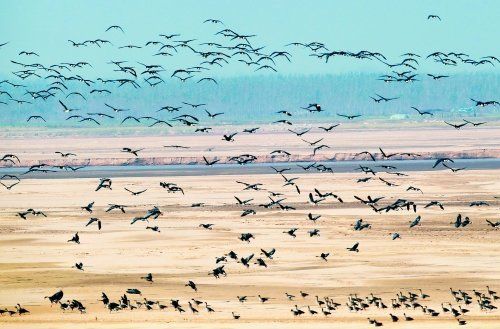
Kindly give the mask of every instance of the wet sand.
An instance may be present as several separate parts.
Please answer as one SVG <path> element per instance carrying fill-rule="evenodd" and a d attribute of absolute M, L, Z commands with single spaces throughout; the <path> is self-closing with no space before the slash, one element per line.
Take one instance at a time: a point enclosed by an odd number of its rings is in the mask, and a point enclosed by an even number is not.
<path fill-rule="evenodd" d="M 372 328 L 366 318 L 371 317 L 383 322 L 387 328 L 453 328 L 459 326 L 450 314 L 441 314 L 436 318 L 423 314 L 421 310 L 378 310 L 372 307 L 367 311 L 349 312 L 345 305 L 349 294 L 368 295 L 372 293 L 381 296 L 388 305 L 396 293 L 422 289 L 431 296 L 424 304 L 441 312 L 440 302 L 450 302 L 456 305 L 448 288 L 467 290 L 472 295 L 472 288 L 484 291 L 487 284 L 495 291 L 500 291 L 500 232 L 487 226 L 485 220 L 499 221 L 498 170 L 473 170 L 454 173 L 447 171 L 426 172 L 414 171 L 407 177 L 381 176 L 400 185 L 390 188 L 375 180 L 357 185 L 354 179 L 365 175 L 350 173 L 294 173 L 302 192 L 299 196 L 291 186 L 283 187 L 283 179 L 275 174 L 255 174 L 147 177 L 121 177 L 113 179 L 113 190 L 94 191 L 99 179 L 91 178 L 27 179 L 11 190 L 0 189 L 0 307 L 12 309 L 17 302 L 32 311 L 28 316 L 0 316 L 1 326 L 7 328 L 198 328 L 202 326 L 209 328 L 301 328 L 312 325 L 318 328 Z M 143 296 L 128 295 L 132 300 L 155 299 L 169 306 L 166 311 L 124 310 L 111 314 L 98 300 L 103 290 L 114 302 L 129 288 L 140 288 Z M 417 216 L 412 212 L 402 211 L 377 214 L 355 200 L 353 196 L 387 196 L 381 206 L 400 198 L 413 199 L 419 206 L 418 214 L 422 215 L 422 225 L 409 230 L 408 223 Z M 240 256 L 260 253 L 260 249 L 278 249 L 273 260 L 266 260 L 268 269 L 252 263 L 249 268 L 230 260 L 226 266 L 228 276 L 216 279 L 207 273 L 215 267 L 215 258 L 233 249 Z M 284 202 L 298 209 L 288 212 L 254 206 L 268 201 L 267 191 L 244 191 L 237 181 L 264 183 L 264 189 L 284 192 L 288 199 Z M 307 305 L 320 312 L 315 300 L 316 296 L 328 296 L 343 305 L 328 318 L 322 315 L 294 317 L 289 310 L 297 305 L 307 312 Z M 474 301 L 464 319 L 468 321 L 467 328 L 499 328 L 500 312 L 481 312 Z M 79 299 L 87 308 L 87 314 L 61 310 L 42 298 L 63 288 L 65 299 Z M 129 224 L 133 217 L 142 215 L 155 204 L 165 213 L 151 223 L 160 227 L 161 233 L 145 230 L 146 223 Z M 332 191 L 344 199 L 344 204 L 332 199 L 315 206 L 307 202 L 307 194 L 315 187 L 322 191 Z M 190 298 L 207 301 L 217 312 L 209 314 L 201 306 L 199 314 L 192 315 L 186 305 Z M 30 216 L 24 221 L 14 214 L 26 207 L 44 211 L 48 218 Z M 159 186 L 159 181 L 175 182 L 185 190 L 185 195 L 168 193 Z M 451 223 L 458 213 L 470 217 L 473 224 L 456 230 Z M 350 227 L 358 217 L 372 224 L 372 229 L 356 232 Z M 104 211 L 109 203 L 129 204 L 126 214 Z M 390 323 L 389 311 L 402 318 L 403 311 L 416 319 L 412 322 Z M 179 299 L 187 312 L 180 315 L 169 304 L 169 299 Z M 84 227 L 91 216 L 102 219 L 103 227 L 99 232 L 95 226 Z M 445 210 L 421 207 L 432 199 L 444 203 Z M 251 206 L 236 206 L 234 196 L 254 199 Z M 248 244 L 237 239 L 244 232 L 254 233 L 255 239 Z M 78 245 L 65 242 L 78 230 L 82 242 Z M 94 214 L 81 211 L 80 207 L 95 200 Z M 488 207 L 469 207 L 469 201 L 488 200 Z M 149 188 L 144 194 L 132 197 L 123 187 L 135 190 Z M 299 228 L 296 239 L 281 233 L 293 227 Z M 254 208 L 258 214 L 240 218 L 242 209 Z M 315 224 L 306 219 L 309 212 L 323 215 Z M 309 237 L 306 232 L 314 227 L 322 230 L 319 237 Z M 153 273 L 155 283 L 148 283 L 139 278 L 149 272 Z M 351 253 L 345 249 L 360 241 L 360 253 Z M 198 284 L 198 293 L 184 286 L 189 279 Z M 322 252 L 330 252 L 329 262 L 325 262 L 316 257 Z M 83 261 L 85 272 L 70 267 L 77 261 Z M 421 188 L 424 193 L 405 191 L 409 184 Z M 198 227 L 199 223 L 214 223 L 213 231 Z M 272 298 L 266 305 L 258 301 L 257 294 Z M 399 232 L 403 239 L 391 241 L 391 232 Z M 247 294 L 249 302 L 242 304 L 235 298 Z M 293 302 L 285 298 L 285 291 L 297 296 Z M 191 208 L 194 202 L 205 202 L 204 208 Z M 299 296 L 300 289 L 311 294 L 306 299 Z M 242 316 L 240 320 L 231 319 L 232 311 Z"/>

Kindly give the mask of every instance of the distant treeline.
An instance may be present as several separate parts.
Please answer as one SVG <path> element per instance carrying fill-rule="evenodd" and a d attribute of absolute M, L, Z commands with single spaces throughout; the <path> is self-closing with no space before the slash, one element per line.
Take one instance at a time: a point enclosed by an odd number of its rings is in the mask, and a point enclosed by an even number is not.
<path fill-rule="evenodd" d="M 180 82 L 176 79 L 166 80 L 166 83 L 151 87 L 144 83 L 138 89 L 128 86 L 118 88 L 110 84 L 95 84 L 88 87 L 81 83 L 68 82 L 66 94 L 59 93 L 45 101 L 39 99 L 33 100 L 24 92 L 46 89 L 48 85 L 30 85 L 25 81 L 26 88 L 13 88 L 3 83 L 0 89 L 11 93 L 14 98 L 28 100 L 33 103 L 20 105 L 8 100 L 7 95 L 1 95 L 0 100 L 7 101 L 7 105 L 0 104 L 0 126 L 25 126 L 29 115 L 42 115 L 48 122 L 30 122 L 29 125 L 54 127 L 95 125 L 91 123 L 78 123 L 74 120 L 65 120 L 69 115 L 101 112 L 115 116 L 115 119 L 94 117 L 105 126 L 119 125 L 122 119 L 128 115 L 153 117 L 165 120 L 186 113 L 198 116 L 202 124 L 247 123 L 260 123 L 283 119 L 275 111 L 286 110 L 294 114 L 290 121 L 340 121 L 335 113 L 352 114 L 361 114 L 367 118 L 398 118 L 413 117 L 417 115 L 412 106 L 424 110 L 433 110 L 437 117 L 446 119 L 463 116 L 498 117 L 500 113 L 500 106 L 476 108 L 470 98 L 484 101 L 499 100 L 500 75 L 495 73 L 463 73 L 437 80 L 421 74 L 417 77 L 418 81 L 411 83 L 397 82 L 388 83 L 378 80 L 379 74 L 357 74 L 292 76 L 275 75 L 238 77 L 219 79 L 217 85 L 211 82 L 197 83 L 193 81 Z M 310 113 L 302 109 L 310 103 L 320 103 L 325 111 L 321 113 Z M 394 101 L 375 103 L 369 96 L 377 97 L 375 93 L 387 97 L 400 97 Z M 178 112 L 169 113 L 165 111 L 155 112 L 167 105 L 184 107 Z M 111 90 L 112 95 L 89 93 L 94 88 L 105 88 Z M 81 110 L 66 114 L 57 100 L 61 100 L 69 107 Z M 130 111 L 116 114 L 103 103 L 116 107 L 130 109 Z M 203 109 L 213 112 L 224 112 L 223 116 L 209 119 Z M 206 103 L 204 107 L 193 109 L 181 102 Z M 82 93 L 88 100 L 73 95 L 65 98 L 70 91 Z M 139 124 L 128 120 L 127 125 Z"/>

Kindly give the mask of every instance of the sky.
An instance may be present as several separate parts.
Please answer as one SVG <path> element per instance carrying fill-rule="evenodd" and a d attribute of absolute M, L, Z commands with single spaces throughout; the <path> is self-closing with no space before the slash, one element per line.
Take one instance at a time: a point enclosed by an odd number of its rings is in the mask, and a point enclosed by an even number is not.
<path fill-rule="evenodd" d="M 265 50 L 292 50 L 283 45 L 296 41 L 322 41 L 331 49 L 355 51 L 363 50 L 378 51 L 395 58 L 408 51 L 426 55 L 434 51 L 460 51 L 470 54 L 474 58 L 489 55 L 500 56 L 499 28 L 500 14 L 500 0 L 468 1 L 463 0 L 437 1 L 368 0 L 350 1 L 317 0 L 313 1 L 256 0 L 248 1 L 223 0 L 215 1 L 176 0 L 172 1 L 100 1 L 18 0 L 12 1 L 0 0 L 0 44 L 9 41 L 8 45 L 0 49 L 0 73 L 4 74 L 12 70 L 12 66 L 4 64 L 9 60 L 15 59 L 21 50 L 35 51 L 41 56 L 37 61 L 45 64 L 76 59 L 84 59 L 90 62 L 104 62 L 122 57 L 129 59 L 136 57 L 134 50 L 123 49 L 119 51 L 114 47 L 103 49 L 85 49 L 72 47 L 67 40 L 81 41 L 98 38 L 110 39 L 115 46 L 130 44 L 143 44 L 149 40 L 159 40 L 158 33 L 180 33 L 184 39 L 195 38 L 202 41 L 221 41 L 213 34 L 223 28 L 202 22 L 208 18 L 221 19 L 227 27 L 244 34 L 257 34 L 251 44 L 266 46 Z M 280 72 L 287 74 L 305 74 L 359 72 L 376 72 L 382 70 L 380 62 L 368 61 L 336 60 L 326 65 L 320 65 L 318 60 L 297 49 L 293 54 L 293 64 L 284 63 Z M 235 76 L 249 72 L 243 65 L 233 65 L 215 74 Z M 170 62 L 173 66 L 193 65 L 191 59 L 176 55 L 175 59 L 161 58 L 163 62 Z M 498 72 L 498 68 L 485 64 L 478 68 L 463 64 L 458 70 L 468 71 L 477 70 Z M 125 34 L 117 31 L 104 32 L 108 26 L 117 24 L 123 27 Z M 439 15 L 443 21 L 427 20 L 429 14 Z"/>

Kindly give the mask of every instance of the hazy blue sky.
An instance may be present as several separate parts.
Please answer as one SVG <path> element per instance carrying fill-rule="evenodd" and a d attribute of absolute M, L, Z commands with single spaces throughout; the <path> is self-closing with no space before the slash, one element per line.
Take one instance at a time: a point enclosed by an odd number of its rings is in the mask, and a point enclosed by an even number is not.
<path fill-rule="evenodd" d="M 294 41 L 322 41 L 331 49 L 357 51 L 363 49 L 380 52 L 395 57 L 407 51 L 425 54 L 438 50 L 445 51 L 462 51 L 476 58 L 487 55 L 500 56 L 499 28 L 500 14 L 500 0 L 471 1 L 461 0 L 438 1 L 434 0 L 424 1 L 381 0 L 347 1 L 320 0 L 310 1 L 233 1 L 205 1 L 187 0 L 165 1 L 110 1 L 0 0 L 0 43 L 10 41 L 9 45 L 0 50 L 0 73 L 13 68 L 5 64 L 7 59 L 15 59 L 20 50 L 37 51 L 41 57 L 28 60 L 49 64 L 73 59 L 103 62 L 114 59 L 142 58 L 136 52 L 143 51 L 123 49 L 119 51 L 111 47 L 82 49 L 72 48 L 66 40 L 81 41 L 98 38 L 110 39 L 116 47 L 127 44 L 143 44 L 148 40 L 159 40 L 158 33 L 181 33 L 183 38 L 196 38 L 201 41 L 221 41 L 213 35 L 220 27 L 201 23 L 208 18 L 218 18 L 237 32 L 258 35 L 251 43 L 258 46 L 266 45 L 265 51 L 286 50 L 285 44 Z M 368 61 L 335 60 L 327 65 L 320 65 L 318 59 L 307 56 L 307 52 L 296 49 L 294 53 L 293 64 L 282 64 L 279 71 L 286 74 L 329 73 L 352 71 L 382 71 L 381 64 Z M 172 68 L 194 64 L 181 56 L 170 58 L 155 58 L 150 61 L 170 63 Z M 223 75 L 237 75 L 249 71 L 242 65 L 225 67 Z M 477 68 L 463 64 L 458 70 L 499 70 L 488 65 Z M 116 24 L 121 25 L 125 30 L 125 34 L 116 31 L 104 33 L 107 26 Z M 427 14 L 438 14 L 443 21 L 427 21 Z"/>

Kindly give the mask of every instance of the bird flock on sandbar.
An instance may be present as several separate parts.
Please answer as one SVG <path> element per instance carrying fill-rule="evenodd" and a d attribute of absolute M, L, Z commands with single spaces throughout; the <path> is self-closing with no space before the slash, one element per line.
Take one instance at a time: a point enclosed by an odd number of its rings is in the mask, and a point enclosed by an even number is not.
<path fill-rule="evenodd" d="M 0 106 L 16 105 L 21 107 L 42 102 L 52 102 L 54 111 L 66 112 L 68 122 L 83 127 L 104 126 L 112 121 L 170 128 L 177 125 L 189 127 L 195 134 L 210 133 L 212 126 L 224 113 L 211 110 L 209 104 L 187 100 L 179 104 L 168 104 L 152 110 L 150 116 L 135 116 L 133 108 L 112 103 L 105 99 L 121 88 L 133 93 L 143 88 L 158 88 L 170 79 L 183 83 L 187 81 L 199 84 L 213 84 L 214 88 L 222 87 L 211 72 L 222 69 L 227 65 L 241 65 L 251 71 L 273 74 L 279 71 L 280 61 L 292 62 L 295 49 L 305 50 L 310 57 L 327 65 L 339 57 L 347 57 L 354 60 L 378 62 L 390 72 L 377 78 L 384 83 L 418 83 L 424 79 L 444 82 L 451 76 L 440 73 L 419 74 L 419 62 L 431 61 L 444 67 L 463 65 L 479 66 L 499 64 L 499 59 L 491 55 L 475 58 L 461 52 L 435 52 L 426 55 L 409 52 L 392 61 L 379 52 L 365 50 L 353 51 L 331 49 L 328 45 L 318 41 L 294 42 L 283 45 L 282 49 L 269 50 L 263 45 L 257 45 L 257 35 L 235 31 L 217 19 L 207 19 L 202 23 L 214 29 L 214 41 L 202 41 L 176 33 L 162 33 L 151 39 L 120 45 L 114 40 L 117 35 L 126 36 L 128 30 L 116 24 L 103 29 L 102 35 L 85 40 L 68 40 L 65 46 L 105 53 L 110 46 L 118 49 L 122 55 L 143 59 L 136 62 L 119 59 L 106 62 L 114 76 L 97 76 L 92 62 L 85 61 L 41 63 L 44 56 L 33 49 L 20 49 L 18 57 L 9 61 L 15 67 L 11 78 L 0 81 Z M 194 280 L 186 278 L 185 289 L 192 290 L 193 297 L 186 300 L 177 299 L 155 300 L 144 295 L 139 287 L 131 287 L 118 296 L 110 296 L 105 292 L 96 292 L 96 297 L 109 312 L 124 312 L 138 309 L 198 314 L 220 312 L 236 320 L 245 318 L 244 304 L 253 298 L 264 306 L 273 298 L 281 298 L 290 302 L 290 313 L 292 317 L 313 316 L 334 317 L 336 311 L 346 307 L 350 312 L 362 314 L 371 309 L 385 311 L 383 318 L 367 317 L 368 324 L 381 327 L 387 321 L 395 322 L 414 321 L 414 315 L 455 319 L 458 325 L 467 325 L 467 313 L 473 308 L 486 312 L 496 311 L 495 303 L 500 297 L 489 286 L 470 291 L 451 287 L 449 299 L 441 302 L 439 308 L 431 308 L 427 302 L 433 298 L 421 289 L 396 291 L 390 300 L 371 294 L 365 296 L 353 293 L 344 300 L 330 296 L 312 296 L 304 289 L 283 292 L 282 297 L 270 297 L 262 294 L 233 297 L 234 305 L 242 305 L 241 309 L 219 310 L 195 295 L 202 289 Z M 234 187 L 253 195 L 235 195 L 231 203 L 240 207 L 240 217 L 258 216 L 260 209 L 272 209 L 278 212 L 296 211 L 296 205 L 287 203 L 286 193 L 296 193 L 311 210 L 303 220 L 314 224 L 322 220 L 322 215 L 314 213 L 314 207 L 327 203 L 357 202 L 378 214 L 393 212 L 408 212 L 411 217 L 407 224 L 410 231 L 428 224 L 418 210 L 427 209 L 444 210 L 446 205 L 439 200 L 431 199 L 424 203 L 413 201 L 412 194 L 425 195 L 425 191 L 417 186 L 401 184 L 396 178 L 410 176 L 391 165 L 384 164 L 385 160 L 419 159 L 420 154 L 409 152 L 389 152 L 381 147 L 376 150 L 360 150 L 355 158 L 363 162 L 355 170 L 360 174 L 352 184 L 378 184 L 384 188 L 397 189 L 407 196 L 390 201 L 384 196 L 362 195 L 340 195 L 334 191 L 302 190 L 301 178 L 291 175 L 292 167 L 277 166 L 271 167 L 284 190 L 272 191 L 262 183 L 240 179 L 234 182 Z M 206 269 L 206 275 L 212 277 L 215 284 L 223 284 L 224 278 L 232 274 L 226 265 L 232 262 L 241 265 L 243 270 L 251 267 L 266 270 L 280 254 L 280 250 L 259 248 L 259 238 L 249 225 L 248 230 L 235 237 L 245 244 L 257 245 L 254 253 L 244 254 L 231 250 L 215 256 L 213 267 Z M 273 124 L 294 135 L 310 149 L 313 156 L 330 148 L 322 139 L 311 140 L 306 136 L 311 130 L 329 134 L 341 128 L 342 121 L 359 120 L 360 114 L 339 112 L 330 114 L 340 122 L 297 130 L 294 126 L 294 110 L 282 109 L 275 112 Z M 125 216 L 132 204 L 98 205 L 88 199 L 79 209 L 87 218 L 82 223 L 82 230 L 69 235 L 66 242 L 84 246 L 86 230 L 106 231 L 109 224 L 94 215 L 95 206 L 102 207 L 105 212 Z M 8 191 L 16 190 L 24 177 L 60 172 L 74 172 L 87 167 L 63 164 L 65 160 L 78 156 L 74 150 L 61 150 L 56 152 L 62 161 L 60 165 L 41 163 L 28 167 L 21 175 L 6 174 L 1 177 L 0 184 Z M 87 312 L 86 302 L 75 299 L 73 295 L 61 289 L 40 297 L 40 301 L 57 307 L 64 312 Z M 375 224 L 361 218 L 352 223 L 353 241 L 341 251 L 326 250 L 315 256 L 317 262 L 329 262 L 337 253 L 346 252 L 354 256 L 363 252 L 363 244 L 356 240 L 356 232 L 368 230 Z M 161 234 L 159 221 L 164 214 L 159 204 L 130 219 L 130 225 Z M 458 213 L 450 219 L 450 229 L 465 230 L 474 223 L 495 230 L 500 228 L 499 220 L 474 218 Z M 210 167 L 229 162 L 246 166 L 256 161 L 258 157 L 249 153 L 232 155 L 226 159 L 201 154 L 200 163 Z M 322 233 L 316 228 L 305 231 L 297 227 L 291 227 L 279 233 L 283 239 L 293 239 L 300 235 L 313 239 Z M 496 100 L 482 99 L 480 95 L 469 95 L 463 100 L 484 111 L 500 105 Z M 166 180 L 158 182 L 159 188 L 180 198 L 190 192 L 180 184 Z M 261 127 L 247 127 L 240 131 L 227 132 L 218 138 L 224 142 L 237 144 L 239 135 L 256 133 Z M 457 173 L 467 168 L 458 166 L 455 159 L 444 157 L 435 159 L 433 168 L 442 168 Z M 333 173 L 333 169 L 325 164 L 314 162 L 295 165 L 305 172 Z M 46 211 L 31 208 L 17 211 L 17 217 L 26 221 L 51 215 Z M 330 110 L 313 100 L 306 100 L 295 109 L 313 114 Z M 112 178 L 104 177 L 95 182 L 93 193 L 111 193 L 115 187 Z M 11 152 L 0 156 L 0 164 L 5 167 L 20 167 L 22 155 Z M 18 304 L 9 308 L 0 308 L 0 315 L 21 316 L 31 313 L 28 309 Z M 457 129 L 487 124 L 464 119 L 459 122 L 442 122 L 447 126 Z M 192 66 L 171 68 L 175 57 L 192 56 L 196 61 Z M 149 187 L 118 186 L 133 198 L 148 192 Z M 375 103 L 397 102 L 399 96 L 374 94 L 368 96 Z M 100 110 L 87 110 L 74 106 L 78 98 L 80 104 L 92 100 L 101 104 Z M 144 149 L 125 146 L 117 151 L 138 159 Z M 49 122 L 41 113 L 29 113 L 25 124 Z M 283 147 L 272 151 L 271 155 L 286 161 L 292 154 Z M 418 117 L 434 116 L 433 110 L 410 107 Z M 206 230 L 207 235 L 218 226 L 207 221 L 192 229 Z M 470 207 L 488 207 L 493 201 L 477 200 L 470 203 Z M 155 273 L 146 273 L 140 278 L 149 285 L 154 285 Z M 427 17 L 429 24 L 444 24 L 440 16 L 432 14 Z M 86 271 L 85 264 L 78 260 L 70 266 L 76 271 Z M 406 239 L 402 232 L 390 232 L 389 240 Z M 260 204 L 252 203 L 259 195 L 269 201 Z M 171 149 L 190 148 L 182 145 L 164 145 Z M 2 42 L 0 52 L 11 46 L 11 42 Z M 190 207 L 203 208 L 205 203 L 193 203 Z M 29 90 L 24 81 L 38 88 Z"/>

